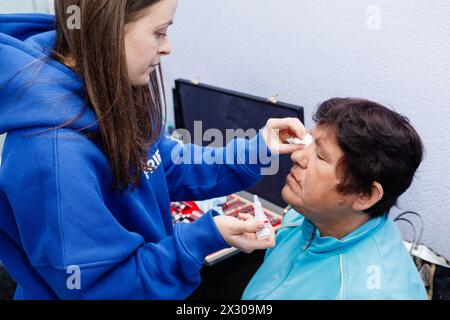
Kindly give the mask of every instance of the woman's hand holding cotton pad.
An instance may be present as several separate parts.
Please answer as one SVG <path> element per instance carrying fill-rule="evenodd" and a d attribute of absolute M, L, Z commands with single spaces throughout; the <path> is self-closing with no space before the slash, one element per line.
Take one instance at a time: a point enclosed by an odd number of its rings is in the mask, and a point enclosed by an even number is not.
<path fill-rule="evenodd" d="M 273 154 L 291 154 L 297 151 L 302 149 L 301 145 L 296 145 L 298 144 L 288 142 L 288 138 L 295 137 L 299 138 L 307 136 L 307 131 L 302 123 L 299 119 L 295 118 L 285 118 L 283 119 L 269 119 L 263 131 L 263 136 L 269 148 Z"/>

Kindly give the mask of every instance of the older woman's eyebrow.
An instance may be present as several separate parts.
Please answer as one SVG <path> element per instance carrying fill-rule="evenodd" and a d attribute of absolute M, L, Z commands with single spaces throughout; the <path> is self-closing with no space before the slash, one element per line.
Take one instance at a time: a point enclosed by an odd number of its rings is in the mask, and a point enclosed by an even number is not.
<path fill-rule="evenodd" d="M 319 147 L 321 147 L 321 138 L 314 138 L 315 144 Z"/>

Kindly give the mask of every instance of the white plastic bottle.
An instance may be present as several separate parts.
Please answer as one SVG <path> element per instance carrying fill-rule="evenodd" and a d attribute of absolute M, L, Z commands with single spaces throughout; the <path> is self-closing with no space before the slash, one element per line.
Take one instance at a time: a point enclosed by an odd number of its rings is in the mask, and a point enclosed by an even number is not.
<path fill-rule="evenodd" d="M 258 221 L 263 221 L 264 223 L 264 228 L 261 230 L 257 232 L 257 238 L 260 239 L 265 239 L 270 237 L 271 236 L 270 223 L 265 215 L 261 204 L 257 195 L 254 195 L 254 199 L 255 219 Z"/>

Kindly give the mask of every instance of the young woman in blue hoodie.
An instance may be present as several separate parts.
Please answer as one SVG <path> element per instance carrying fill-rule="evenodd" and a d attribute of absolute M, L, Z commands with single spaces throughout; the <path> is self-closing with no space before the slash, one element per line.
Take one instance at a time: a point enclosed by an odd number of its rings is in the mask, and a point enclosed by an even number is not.
<path fill-rule="evenodd" d="M 260 181 L 263 162 L 242 161 L 264 149 L 270 154 L 291 153 L 300 148 L 286 144 L 282 136 L 304 137 L 306 131 L 297 119 L 270 120 L 264 130 L 252 140 L 236 139 L 224 148 L 215 149 L 181 144 L 164 135 L 162 106 L 156 71 L 162 57 L 171 53 L 166 31 L 173 22 L 178 0 L 60 0 L 55 2 L 56 17 L 44 15 L 0 15 L 0 133 L 8 133 L 3 152 L 0 173 L 0 258 L 17 282 L 16 299 L 182 299 L 188 297 L 200 283 L 200 270 L 207 255 L 231 245 L 248 252 L 274 246 L 274 236 L 268 240 L 257 240 L 254 234 L 261 226 L 251 220 L 243 221 L 209 212 L 192 224 L 172 224 L 169 201 L 200 200 L 226 195 L 247 188 Z M 212 156 L 234 161 L 211 165 L 178 163 L 190 155 Z"/>

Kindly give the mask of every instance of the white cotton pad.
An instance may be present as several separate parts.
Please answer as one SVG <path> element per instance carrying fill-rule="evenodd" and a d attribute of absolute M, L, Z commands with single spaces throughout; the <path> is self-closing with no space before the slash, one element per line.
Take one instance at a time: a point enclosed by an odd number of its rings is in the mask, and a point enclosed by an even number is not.
<path fill-rule="evenodd" d="M 306 146 L 305 147 L 305 148 L 312 144 L 313 140 L 314 140 L 312 136 L 309 134 L 307 134 L 304 139 L 305 140 L 301 140 L 297 138 L 291 138 L 287 139 L 287 142 L 291 144 L 302 145 Z"/>

